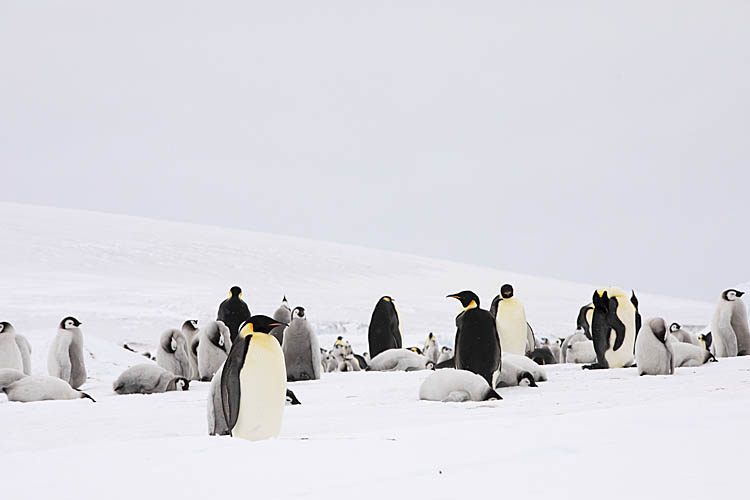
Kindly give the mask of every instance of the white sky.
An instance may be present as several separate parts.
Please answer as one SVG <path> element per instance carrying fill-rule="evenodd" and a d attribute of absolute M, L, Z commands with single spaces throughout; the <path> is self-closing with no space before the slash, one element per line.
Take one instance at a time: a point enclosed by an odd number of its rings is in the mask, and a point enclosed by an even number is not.
<path fill-rule="evenodd" d="M 324 1 L 251 2 L 235 1 L 26 2 L 0 1 L 0 199 L 107 211 L 237 227 L 435 256 L 533 274 L 713 300 L 723 288 L 750 279 L 748 197 L 750 132 L 750 2 L 631 1 L 627 2 L 549 1 L 378 2 Z"/>

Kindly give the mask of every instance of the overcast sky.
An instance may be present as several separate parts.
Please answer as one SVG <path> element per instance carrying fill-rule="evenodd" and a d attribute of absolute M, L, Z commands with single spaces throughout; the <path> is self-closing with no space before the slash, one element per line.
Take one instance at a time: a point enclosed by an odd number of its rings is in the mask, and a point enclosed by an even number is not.
<path fill-rule="evenodd" d="M 750 279 L 750 216 L 747 208 L 750 176 L 750 2 L 597 2 L 444 2 L 401 1 L 379 7 L 351 1 L 226 2 L 169 1 L 93 2 L 0 2 L 0 196 L 3 200 L 97 210 L 236 227 L 434 256 L 532 274 L 714 300 L 723 288 Z"/>

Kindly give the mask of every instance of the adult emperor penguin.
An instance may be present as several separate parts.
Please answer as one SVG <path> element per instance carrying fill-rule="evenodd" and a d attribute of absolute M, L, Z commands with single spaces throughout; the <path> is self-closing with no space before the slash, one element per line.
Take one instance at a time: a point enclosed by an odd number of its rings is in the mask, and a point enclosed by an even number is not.
<path fill-rule="evenodd" d="M 437 339 L 434 334 L 430 332 L 426 340 L 423 350 L 423 355 L 433 363 L 433 365 L 437 364 L 438 360 L 440 356 L 440 350 L 439 345 Z"/>
<path fill-rule="evenodd" d="M 636 306 L 624 290 L 615 287 L 598 288 L 593 295 L 594 312 L 592 318 L 591 331 L 598 362 L 588 365 L 584 365 L 583 369 L 594 369 L 617 368 L 632 366 L 634 359 L 634 350 L 636 337 L 637 313 Z"/>
<path fill-rule="evenodd" d="M 307 319 L 305 308 L 297 306 L 291 311 L 291 321 L 285 331 L 284 337 L 283 350 L 286 368 L 287 381 L 319 380 L 321 375 L 321 352 L 318 340 L 316 335 Z"/>
<path fill-rule="evenodd" d="M 397 308 L 392 298 L 388 296 L 383 296 L 377 303 L 372 315 L 368 330 L 369 355 L 373 358 L 387 349 L 402 348 L 402 338 L 400 330 L 400 320 Z"/>
<path fill-rule="evenodd" d="M 57 334 L 50 347 L 48 358 L 48 372 L 50 376 L 57 377 L 69 383 L 73 389 L 77 389 L 85 383 L 87 376 L 83 353 L 83 337 L 80 327 L 81 323 L 76 318 L 69 316 L 62 319 L 59 325 Z"/>
<path fill-rule="evenodd" d="M 0 369 L 0 391 L 5 392 L 9 401 L 20 402 L 32 402 L 50 400 L 90 399 L 95 400 L 87 394 L 74 389 L 65 381 L 59 378 L 50 376 L 28 376 L 16 369 Z"/>
<path fill-rule="evenodd" d="M 635 348 L 635 356 L 639 375 L 671 375 L 674 373 L 675 361 L 671 343 L 668 340 L 668 330 L 665 322 L 663 318 L 651 318 L 646 320 L 636 341 Z"/>
<path fill-rule="evenodd" d="M 713 338 L 712 352 L 718 357 L 725 357 L 742 356 L 750 354 L 750 332 L 748 328 L 747 312 L 741 298 L 745 293 L 735 289 L 726 289 L 721 295 L 711 323 L 711 331 Z"/>
<path fill-rule="evenodd" d="M 180 331 L 176 329 L 169 329 L 161 334 L 156 353 L 156 364 L 176 375 L 189 379 L 191 376 L 191 368 L 188 351 L 187 341 Z"/>
<path fill-rule="evenodd" d="M 494 372 L 501 368 L 501 345 L 493 319 L 489 312 L 480 308 L 480 299 L 474 292 L 468 290 L 446 296 L 461 301 L 462 308 L 456 319 L 457 330 L 455 340 L 454 352 L 455 368 L 462 370 L 467 370 L 482 376 L 491 385 Z M 525 345 L 525 321 L 524 323 L 524 347 Z"/>
<path fill-rule="evenodd" d="M 497 306 L 497 314 L 495 318 L 497 332 L 499 336 L 500 342 L 503 352 L 523 355 L 527 352 L 528 336 L 528 327 L 524 308 L 520 301 L 514 297 L 514 292 L 513 287 L 509 284 L 504 284 L 501 288 L 500 299 Z"/>
<path fill-rule="evenodd" d="M 0 369 L 4 368 L 13 369 L 23 372 L 24 366 L 22 354 L 17 343 L 15 329 L 9 322 L 0 322 Z"/>
<path fill-rule="evenodd" d="M 144 394 L 161 393 L 171 391 L 187 391 L 189 388 L 189 380 L 184 377 L 178 376 L 168 371 L 153 363 L 143 363 L 128 368 L 113 382 L 113 390 L 119 394 Z"/>
<path fill-rule="evenodd" d="M 197 350 L 197 358 L 199 374 L 200 381 L 210 381 L 216 372 L 226 359 L 231 349 L 230 331 L 221 321 L 210 321 L 201 330 Z"/>
<path fill-rule="evenodd" d="M 483 377 L 474 373 L 465 370 L 445 369 L 436 372 L 428 376 L 419 388 L 419 400 L 451 402 L 502 400 L 501 396 L 494 391 Z"/>
<path fill-rule="evenodd" d="M 284 357 L 281 347 L 275 337 L 270 334 L 271 328 L 283 324 L 273 319 L 262 315 L 255 315 L 241 326 L 238 336 L 222 369 L 221 384 L 221 399 L 225 419 L 232 436 L 252 440 L 261 440 L 277 436 L 280 432 L 284 406 L 286 401 L 286 373 Z"/>
<path fill-rule="evenodd" d="M 230 290 L 230 297 L 226 299 L 220 304 L 217 315 L 217 320 L 221 321 L 229 328 L 232 342 L 234 342 L 238 334 L 240 325 L 250 319 L 251 315 L 250 311 L 247 305 L 242 299 L 242 289 L 238 286 L 233 286 Z"/>
<path fill-rule="evenodd" d="M 273 319 L 285 324 L 290 324 L 292 317 L 292 312 L 288 304 L 286 296 L 284 296 L 280 305 L 273 314 Z M 286 327 L 282 325 L 274 328 L 270 333 L 278 340 L 279 344 L 283 346 L 283 340 Z"/>
<path fill-rule="evenodd" d="M 590 303 L 580 308 L 576 323 L 576 329 L 583 331 L 584 335 L 590 340 L 592 340 L 591 331 L 591 325 L 594 309 L 593 303 Z"/>

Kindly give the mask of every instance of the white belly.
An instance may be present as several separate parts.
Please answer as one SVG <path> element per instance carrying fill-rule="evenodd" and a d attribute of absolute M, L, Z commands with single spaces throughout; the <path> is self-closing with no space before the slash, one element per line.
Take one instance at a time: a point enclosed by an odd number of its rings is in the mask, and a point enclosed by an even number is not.
<path fill-rule="evenodd" d="M 269 335 L 269 338 L 253 339 L 249 348 L 245 362 L 239 374 L 241 395 L 240 406 L 237 422 L 232 431 L 233 436 L 251 440 L 262 440 L 277 436 L 280 432 L 284 407 L 286 399 L 286 375 L 285 364 L 282 352 L 277 340 Z M 260 333 L 255 336 L 260 337 Z"/>
<path fill-rule="evenodd" d="M 630 366 L 634 363 L 635 327 L 635 308 L 627 298 L 618 297 L 618 306 L 617 315 L 620 320 L 625 326 L 625 338 L 622 346 L 616 351 L 613 350 L 616 337 L 614 330 L 610 331 L 610 347 L 605 354 L 605 358 L 610 368 L 620 368 Z"/>
<path fill-rule="evenodd" d="M 525 355 L 527 340 L 527 324 L 525 312 L 522 304 L 515 298 L 501 300 L 498 306 L 496 324 L 501 345 L 502 352 L 514 354 Z"/>

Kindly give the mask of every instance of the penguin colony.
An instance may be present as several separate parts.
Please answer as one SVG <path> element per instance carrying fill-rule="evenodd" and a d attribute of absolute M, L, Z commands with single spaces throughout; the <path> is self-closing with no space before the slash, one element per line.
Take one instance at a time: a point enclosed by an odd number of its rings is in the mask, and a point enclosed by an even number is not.
<path fill-rule="evenodd" d="M 563 339 L 544 337 L 536 339 L 523 307 L 510 284 L 503 284 L 488 310 L 481 309 L 479 296 L 469 289 L 446 297 L 458 300 L 461 306 L 455 320 L 456 331 L 453 346 L 440 346 L 437 337 L 430 331 L 422 347 L 403 348 L 400 318 L 393 297 L 384 296 L 377 300 L 368 329 L 368 353 L 356 354 L 348 341 L 339 335 L 330 350 L 321 347 L 303 306 L 291 308 L 285 296 L 272 317 L 251 314 L 238 286 L 231 287 L 229 297 L 220 304 L 216 320 L 199 326 L 198 320 L 186 320 L 180 329 L 168 329 L 159 336 L 155 362 L 137 364 L 125 370 L 111 385 L 117 394 L 148 394 L 189 390 L 191 380 L 210 382 L 207 410 L 208 430 L 210 435 L 229 435 L 253 441 L 275 437 L 279 434 L 285 405 L 301 404 L 286 382 L 319 380 L 324 372 L 436 370 L 421 383 L 419 400 L 447 402 L 502 400 L 496 388 L 516 386 L 536 387 L 548 378 L 543 365 L 558 363 L 580 363 L 585 370 L 636 367 L 638 375 L 672 375 L 677 367 L 696 367 L 723 357 L 750 355 L 750 332 L 742 291 L 730 288 L 722 292 L 708 331 L 696 335 L 657 316 L 642 321 L 637 296 L 615 286 L 595 289 L 591 302 L 579 308 L 575 332 Z M 10 401 L 22 402 L 94 398 L 79 390 L 87 380 L 82 322 L 68 315 L 61 320 L 48 352 L 48 376 L 32 375 L 30 343 L 7 321 L 0 322 L 0 389 Z"/>

